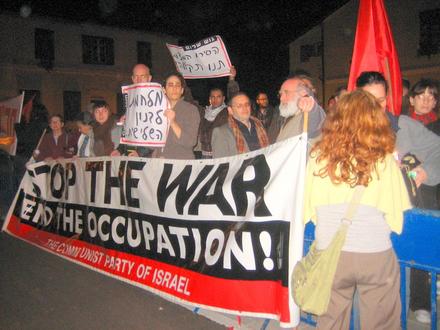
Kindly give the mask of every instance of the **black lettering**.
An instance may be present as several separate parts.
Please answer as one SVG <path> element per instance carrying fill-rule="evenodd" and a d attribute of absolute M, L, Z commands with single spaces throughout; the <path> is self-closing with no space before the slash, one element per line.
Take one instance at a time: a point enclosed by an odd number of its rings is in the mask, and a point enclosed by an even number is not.
<path fill-rule="evenodd" d="M 125 201 L 124 188 L 122 183 L 125 169 L 126 161 L 121 161 L 119 168 L 118 175 L 114 177 L 111 176 L 111 169 L 112 161 L 106 161 L 105 182 L 105 188 L 104 203 L 109 204 L 111 203 L 111 188 L 119 188 L 120 194 L 120 204 L 125 206 Z"/>
<path fill-rule="evenodd" d="M 38 175 L 50 173 L 50 166 L 46 164 L 39 166 L 34 169 L 35 175 Z M 36 183 L 32 182 L 33 189 L 33 193 L 38 197 L 41 197 L 41 190 Z M 34 177 L 34 173 L 32 171 L 28 171 L 32 177 Z"/>
<path fill-rule="evenodd" d="M 86 165 L 86 171 L 91 172 L 91 182 L 90 187 L 91 185 L 90 194 L 90 202 L 94 203 L 95 202 L 96 188 L 96 175 L 98 171 L 103 171 L 103 161 L 94 161 L 92 162 L 87 162 Z"/>
<path fill-rule="evenodd" d="M 228 172 L 229 167 L 229 163 L 224 163 L 219 165 L 219 166 L 215 172 L 205 185 L 203 186 L 195 197 L 192 201 L 189 207 L 188 213 L 192 215 L 198 215 L 199 205 L 202 204 L 215 204 L 219 208 L 223 215 L 234 215 L 234 211 L 226 199 L 223 194 L 222 187 Z M 208 195 L 209 190 L 215 182 L 214 194 Z"/>
<path fill-rule="evenodd" d="M 62 196 L 65 186 L 64 168 L 61 164 L 57 164 L 52 168 L 51 173 L 50 187 L 52 196 L 58 199 L 60 199 Z M 57 175 L 58 175 L 61 181 L 61 183 L 59 188 L 58 190 L 55 186 L 55 179 Z"/>
<path fill-rule="evenodd" d="M 141 100 L 139 101 L 141 101 L 140 104 L 141 106 L 148 105 L 149 105 L 150 101 L 148 98 L 148 102 L 144 95 L 140 95 Z"/>
<path fill-rule="evenodd" d="M 212 169 L 214 165 L 208 165 L 203 168 L 191 186 L 187 189 L 192 167 L 191 165 L 187 165 L 177 177 L 175 180 L 168 185 L 168 182 L 172 173 L 173 165 L 166 163 L 158 185 L 157 196 L 158 205 L 160 210 L 163 211 L 168 197 L 177 187 L 178 189 L 175 204 L 176 210 L 178 214 L 183 214 L 183 209 L 188 200 L 200 183 L 209 173 Z"/>
<path fill-rule="evenodd" d="M 234 199 L 237 209 L 237 216 L 245 216 L 248 206 L 248 200 L 246 194 L 248 192 L 254 193 L 256 200 L 255 211 L 254 209 L 255 216 L 272 216 L 264 201 L 264 189 L 270 178 L 270 169 L 264 155 L 259 155 L 254 158 L 245 159 L 240 169 L 233 178 L 231 188 Z M 245 181 L 243 177 L 245 171 L 249 166 L 253 166 L 255 173 L 255 178 L 249 181 Z"/>
<path fill-rule="evenodd" d="M 68 191 L 69 191 L 68 187 L 70 186 L 74 186 L 76 182 L 76 167 L 74 163 L 67 163 L 66 166 L 66 175 L 67 187 L 65 193 L 65 195 L 66 201 L 69 197 Z"/>
<path fill-rule="evenodd" d="M 137 178 L 131 178 L 132 170 L 136 170 L 141 171 L 145 165 L 147 163 L 143 162 L 133 161 L 128 161 L 127 163 L 127 167 L 125 185 L 125 190 L 127 201 L 127 205 L 131 207 L 134 207 L 139 208 L 139 199 L 135 198 L 132 197 L 132 192 L 131 190 L 135 188 L 137 189 L 138 187 L 139 179 Z"/>
<path fill-rule="evenodd" d="M 155 104 L 153 105 L 157 106 L 161 105 L 163 100 L 164 95 L 165 94 L 161 91 L 156 94 Z"/>
<path fill-rule="evenodd" d="M 133 106 L 137 107 L 138 105 L 138 97 L 139 96 L 135 95 L 129 100 L 129 105 L 128 107 L 129 109 L 133 107 Z"/>

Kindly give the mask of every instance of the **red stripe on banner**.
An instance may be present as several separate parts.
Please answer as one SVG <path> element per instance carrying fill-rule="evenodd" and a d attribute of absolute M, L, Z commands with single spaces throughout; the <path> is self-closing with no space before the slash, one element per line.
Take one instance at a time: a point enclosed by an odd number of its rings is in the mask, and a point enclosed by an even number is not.
<path fill-rule="evenodd" d="M 151 87 L 159 88 L 160 90 L 161 86 L 159 83 L 147 83 L 145 84 L 138 84 L 135 86 L 131 86 L 131 84 L 129 88 L 128 86 L 123 88 L 122 89 L 123 93 L 124 92 L 135 89 L 142 88 L 153 88 Z"/>
<path fill-rule="evenodd" d="M 133 145 L 155 145 L 164 146 L 166 142 L 156 142 L 152 141 L 144 142 L 130 140 L 125 138 L 121 138 L 121 142 Z"/>
<path fill-rule="evenodd" d="M 9 233 L 53 253 L 91 268 L 125 280 L 145 289 L 154 289 L 158 294 L 165 293 L 194 304 L 239 313 L 272 315 L 284 322 L 289 323 L 288 294 L 288 287 L 283 287 L 280 281 L 237 280 L 220 278 L 202 274 L 183 268 L 142 257 L 105 248 L 71 238 L 67 238 L 43 231 L 21 222 L 19 218 L 12 215 L 6 229 Z"/>

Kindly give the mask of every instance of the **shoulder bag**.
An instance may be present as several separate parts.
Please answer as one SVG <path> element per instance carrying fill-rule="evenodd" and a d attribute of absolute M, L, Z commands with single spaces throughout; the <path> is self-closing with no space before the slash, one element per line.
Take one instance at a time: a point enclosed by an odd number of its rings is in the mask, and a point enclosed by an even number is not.
<path fill-rule="evenodd" d="M 293 271 L 291 287 L 294 300 L 301 310 L 312 314 L 319 315 L 324 314 L 327 310 L 330 299 L 331 291 L 338 262 L 341 250 L 344 244 L 348 228 L 352 221 L 352 218 L 358 206 L 364 190 L 365 186 L 356 186 L 352 199 L 344 216 L 341 220 L 340 226 L 328 247 L 323 250 L 316 249 L 316 242 L 313 242 L 306 256 L 301 259 L 295 266 Z"/>

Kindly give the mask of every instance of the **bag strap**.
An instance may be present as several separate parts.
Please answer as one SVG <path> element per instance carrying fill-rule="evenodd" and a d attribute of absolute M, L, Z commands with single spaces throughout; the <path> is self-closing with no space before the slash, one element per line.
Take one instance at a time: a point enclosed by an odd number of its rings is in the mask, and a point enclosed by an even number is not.
<path fill-rule="evenodd" d="M 364 191 L 365 190 L 365 186 L 361 185 L 357 185 L 355 188 L 352 198 L 349 204 L 344 216 L 341 220 L 342 222 L 347 221 L 350 225 L 353 217 L 358 207 Z"/>

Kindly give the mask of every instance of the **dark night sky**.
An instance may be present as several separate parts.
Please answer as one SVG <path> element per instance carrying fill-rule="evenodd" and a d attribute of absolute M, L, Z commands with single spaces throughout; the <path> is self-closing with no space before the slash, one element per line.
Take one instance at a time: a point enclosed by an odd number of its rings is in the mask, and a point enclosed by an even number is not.
<path fill-rule="evenodd" d="M 108 0 L 94 1 L 86 0 L 74 1 L 45 0 L 19 1 L 1 0 L 1 9 L 15 12 L 19 12 L 21 5 L 26 4 L 32 8 L 32 14 L 62 18 L 67 18 L 71 21 L 88 21 L 103 24 L 163 33 L 179 37 L 180 44 L 192 43 L 209 36 L 217 34 L 222 36 L 233 64 L 237 67 L 238 73 L 237 79 L 242 89 L 253 97 L 258 90 L 267 90 L 273 100 L 283 78 L 288 74 L 289 65 L 288 58 L 288 44 L 349 0 L 305 0 L 261 1 L 241 0 L 237 1 L 223 0 L 197 0 L 193 1 L 175 0 Z M 190 83 L 196 95 L 204 94 L 204 89 L 223 82 L 209 79 Z"/>

